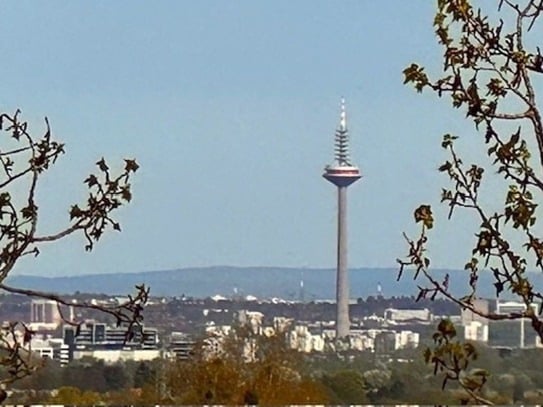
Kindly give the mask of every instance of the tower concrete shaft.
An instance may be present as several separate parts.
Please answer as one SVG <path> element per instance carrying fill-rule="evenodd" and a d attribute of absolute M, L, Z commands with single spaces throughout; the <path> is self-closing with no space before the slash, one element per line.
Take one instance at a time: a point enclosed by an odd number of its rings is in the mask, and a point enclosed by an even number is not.
<path fill-rule="evenodd" d="M 336 338 L 344 338 L 348 336 L 350 331 L 349 304 L 348 263 L 347 224 L 347 187 L 361 178 L 360 169 L 351 163 L 349 153 L 349 141 L 346 121 L 346 117 L 344 100 L 342 98 L 340 121 L 339 127 L 336 131 L 335 138 L 336 151 L 334 163 L 325 167 L 325 171 L 323 177 L 336 186 L 338 190 L 338 225 L 337 248 L 336 312 Z"/>
<path fill-rule="evenodd" d="M 347 231 L 347 186 L 338 186 L 338 224 L 337 253 L 336 299 L 337 303 L 336 314 L 336 338 L 343 338 L 349 335 L 350 328 L 349 309 L 349 295 L 348 272 L 348 259 L 347 240 L 348 236 Z"/>

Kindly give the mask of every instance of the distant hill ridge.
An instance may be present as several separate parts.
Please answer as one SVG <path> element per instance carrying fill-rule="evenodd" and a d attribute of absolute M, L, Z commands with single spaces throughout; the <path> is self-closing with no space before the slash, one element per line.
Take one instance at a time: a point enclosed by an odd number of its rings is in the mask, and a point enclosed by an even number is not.
<path fill-rule="evenodd" d="M 302 298 L 300 281 L 303 275 L 304 287 L 303 294 L 304 300 L 323 299 L 331 299 L 335 297 L 335 269 L 272 267 L 256 267 L 214 266 L 213 267 L 185 268 L 172 270 L 100 274 L 60 277 L 48 277 L 21 275 L 8 277 L 8 283 L 15 286 L 67 294 L 76 292 L 99 293 L 114 295 L 122 295 L 130 293 L 134 285 L 144 283 L 151 287 L 151 296 L 179 296 L 183 295 L 201 298 L 218 294 L 228 297 L 234 295 L 251 295 L 261 298 L 277 297 L 295 300 Z M 424 284 L 423 279 L 415 282 L 412 278 L 412 271 L 406 270 L 401 280 L 397 281 L 397 269 L 387 268 L 354 268 L 349 271 L 351 298 L 365 297 L 377 294 L 377 287 L 379 283 L 384 297 L 399 296 L 409 296 L 418 294 L 417 284 Z M 468 273 L 460 270 L 434 270 L 433 274 L 439 282 L 449 273 L 450 277 L 449 287 L 452 294 L 463 296 L 468 293 Z M 479 297 L 495 298 L 492 276 L 489 272 L 482 272 L 479 281 Z M 535 286 L 543 286 L 543 274 L 534 272 L 530 273 Z"/>

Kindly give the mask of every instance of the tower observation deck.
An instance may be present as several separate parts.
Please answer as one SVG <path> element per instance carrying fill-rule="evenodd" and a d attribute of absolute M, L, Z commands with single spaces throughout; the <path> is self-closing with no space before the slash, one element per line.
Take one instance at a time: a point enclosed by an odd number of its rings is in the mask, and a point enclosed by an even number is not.
<path fill-rule="evenodd" d="M 336 338 L 340 339 L 348 336 L 350 330 L 349 305 L 348 263 L 347 234 L 347 187 L 361 178 L 361 174 L 359 168 L 351 163 L 349 147 L 349 138 L 347 126 L 345 102 L 342 97 L 341 104 L 340 122 L 335 134 L 335 158 L 333 163 L 325 167 L 323 177 L 336 186 L 338 190 L 338 224 L 337 247 L 337 270 L 336 293 Z"/>

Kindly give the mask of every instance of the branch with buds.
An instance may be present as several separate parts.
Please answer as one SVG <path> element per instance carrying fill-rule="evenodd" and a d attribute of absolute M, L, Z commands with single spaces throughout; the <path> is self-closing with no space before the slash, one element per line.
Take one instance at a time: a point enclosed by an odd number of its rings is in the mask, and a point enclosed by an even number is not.
<path fill-rule="evenodd" d="M 18 288 L 3 283 L 20 258 L 28 255 L 39 256 L 41 244 L 57 241 L 77 233 L 82 233 L 86 241 L 85 249 L 90 251 L 108 229 L 120 231 L 120 225 L 113 217 L 116 210 L 132 200 L 131 177 L 140 168 L 134 159 L 126 159 L 120 173 L 114 173 L 103 158 L 97 162 L 97 172 L 89 175 L 84 182 L 88 189 L 88 196 L 85 203 L 71 205 L 66 226 L 54 233 L 43 235 L 39 233 L 40 212 L 36 196 L 40 180 L 64 152 L 64 145 L 53 139 L 49 122 L 45 119 L 46 129 L 44 135 L 38 138 L 31 135 L 28 129 L 28 124 L 20 119 L 20 110 L 12 114 L 0 113 L 0 134 L 7 137 L 2 141 L 5 148 L 0 149 L 0 291 L 55 301 L 64 322 L 79 327 L 82 321 L 71 320 L 62 313 L 61 305 L 96 310 L 112 317 L 118 325 L 127 327 L 127 341 L 134 333 L 134 329 L 142 329 L 143 309 L 148 299 L 149 289 L 143 285 L 137 286 L 135 293 L 124 302 L 113 306 L 105 306 L 88 303 L 69 303 L 57 294 Z M 0 366 L 7 367 L 8 377 L 0 379 L 0 383 L 10 383 L 30 374 L 39 366 L 32 354 L 30 346 L 33 333 L 25 324 L 14 322 L 0 328 Z M 21 190 L 26 191 L 24 197 L 19 195 Z"/>
<path fill-rule="evenodd" d="M 478 220 L 475 242 L 466 263 L 468 293 L 460 298 L 449 292 L 449 275 L 441 282 L 432 275 L 427 254 L 428 234 L 435 222 L 431 205 L 421 205 L 414 212 L 415 221 L 421 225 L 419 236 L 413 239 L 404 234 L 408 247 L 408 254 L 399 261 L 399 279 L 407 267 L 414 270 L 414 278 L 424 280 L 419 286 L 419 299 L 441 296 L 482 317 L 492 320 L 529 319 L 535 332 L 543 339 L 543 322 L 539 312 L 534 311 L 532 303 L 543 300 L 541 290 L 532 283 L 528 271 L 532 264 L 543 272 L 543 239 L 537 228 L 538 203 L 543 195 L 543 125 L 534 87 L 543 71 L 543 57 L 539 47 L 530 50 L 528 36 L 536 29 L 543 7 L 543 0 L 526 0 L 522 1 L 500 0 L 497 10 L 506 15 L 495 23 L 480 9 L 474 8 L 469 0 L 439 0 L 434 21 L 435 34 L 443 49 L 443 75 L 433 81 L 423 67 L 413 63 L 404 70 L 404 83 L 412 84 L 417 91 L 429 90 L 439 97 L 449 97 L 454 109 L 462 109 L 482 135 L 491 167 L 504 183 L 503 206 L 498 210 L 489 210 L 481 200 L 481 186 L 488 171 L 479 163 L 465 164 L 456 149 L 457 137 L 449 134 L 444 135 L 441 145 L 447 152 L 448 158 L 438 169 L 447 176 L 450 186 L 441 190 L 441 202 L 447 205 L 449 220 L 457 210 L 470 211 Z M 524 304 L 525 311 L 500 314 L 480 310 L 475 305 L 479 275 L 483 269 L 493 274 L 497 297 L 506 290 Z M 452 337 L 438 328 L 438 347 L 448 348 L 446 352 L 432 352 L 428 360 L 447 372 L 445 383 L 449 380 L 459 382 L 471 396 L 472 401 L 488 403 L 461 383 L 469 362 L 452 370 L 447 358 L 452 354 Z"/>

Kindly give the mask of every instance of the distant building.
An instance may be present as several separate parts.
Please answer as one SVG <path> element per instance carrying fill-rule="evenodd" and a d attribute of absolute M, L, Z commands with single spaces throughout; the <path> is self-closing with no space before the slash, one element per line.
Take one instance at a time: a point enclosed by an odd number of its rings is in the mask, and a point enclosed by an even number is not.
<path fill-rule="evenodd" d="M 393 352 L 396 348 L 396 333 L 393 331 L 381 331 L 375 338 L 375 352 L 378 354 L 388 354 Z"/>
<path fill-rule="evenodd" d="M 537 346 L 536 334 L 529 323 L 526 318 L 516 318 L 518 319 L 495 320 L 489 321 L 489 345 L 495 347 L 503 347 L 518 348 L 533 347 Z M 498 301 L 496 303 L 496 313 L 506 315 L 519 314 L 526 311 L 526 304 L 520 302 L 508 301 Z M 538 311 L 538 304 L 530 304 L 536 314 Z"/>
<path fill-rule="evenodd" d="M 286 332 L 290 327 L 290 326 L 294 324 L 294 320 L 293 318 L 281 317 L 274 317 L 273 320 L 273 326 L 276 331 L 281 332 Z"/>
<path fill-rule="evenodd" d="M 35 354 L 39 355 L 40 357 L 58 361 L 62 365 L 66 365 L 69 361 L 69 347 L 63 343 L 62 338 L 38 338 L 34 337 L 29 344 L 28 349 Z"/>
<path fill-rule="evenodd" d="M 59 305 L 54 300 L 35 299 L 31 301 L 30 308 L 30 321 L 29 328 L 33 330 L 53 330 L 57 328 L 63 320 L 59 310 Z"/>
<path fill-rule="evenodd" d="M 325 347 L 325 341 L 324 337 L 320 333 L 316 334 L 313 334 L 306 325 L 295 325 L 289 334 L 289 343 L 291 348 L 303 352 L 307 353 L 314 352 L 322 352 Z"/>
<path fill-rule="evenodd" d="M 162 357 L 162 352 L 158 349 L 129 349 L 92 349 L 76 350 L 74 353 L 74 359 L 80 359 L 84 357 L 90 357 L 96 359 L 102 360 L 107 363 L 115 363 L 121 361 L 126 361 L 130 360 L 135 361 L 150 361 Z"/>
<path fill-rule="evenodd" d="M 69 348 L 70 360 L 89 352 L 100 351 L 157 350 L 159 346 L 158 332 L 155 328 L 139 327 L 135 326 L 131 328 L 131 332 L 124 326 L 117 327 L 93 321 L 86 321 L 78 327 L 65 325 L 63 331 L 63 341 Z"/>
<path fill-rule="evenodd" d="M 395 348 L 398 349 L 410 348 L 414 348 L 418 347 L 419 343 L 420 337 L 419 333 L 414 332 L 406 330 L 399 331 L 401 332 L 396 332 L 395 337 Z"/>
<path fill-rule="evenodd" d="M 238 323 L 244 326 L 248 326 L 254 334 L 262 334 L 262 327 L 264 315 L 263 313 L 255 311 L 240 310 L 237 315 Z"/>
<path fill-rule="evenodd" d="M 509 314 L 520 313 L 524 312 L 527 308 L 525 303 L 521 302 L 511 301 L 504 301 L 496 300 L 496 314 Z M 536 304 L 531 304 L 532 308 L 537 312 L 537 308 Z"/>
<path fill-rule="evenodd" d="M 195 342 L 192 337 L 184 333 L 180 332 L 172 332 L 170 336 L 168 346 L 168 350 L 171 356 L 178 360 L 187 360 L 194 348 Z"/>
<path fill-rule="evenodd" d="M 430 322 L 432 315 L 429 309 L 426 308 L 422 309 L 404 309 L 386 308 L 384 315 L 385 320 L 393 322 Z"/>
<path fill-rule="evenodd" d="M 489 321 L 486 318 L 476 313 L 469 309 L 463 309 L 461 312 L 461 317 L 462 325 L 465 326 L 469 325 L 469 324 L 474 321 L 480 322 L 485 324 Z M 489 314 L 489 309 L 490 301 L 486 299 L 477 299 L 472 302 L 472 306 L 475 310 L 480 312 L 484 314 Z"/>
<path fill-rule="evenodd" d="M 484 342 L 488 342 L 489 338 L 489 328 L 488 321 L 484 321 L 472 320 L 472 321 L 464 325 L 464 338 L 467 340 Z"/>
<path fill-rule="evenodd" d="M 363 331 L 359 331 L 353 330 L 349 338 L 349 349 L 353 350 L 362 351 L 369 350 L 374 351 L 376 344 L 376 338 L 370 337 Z"/>

